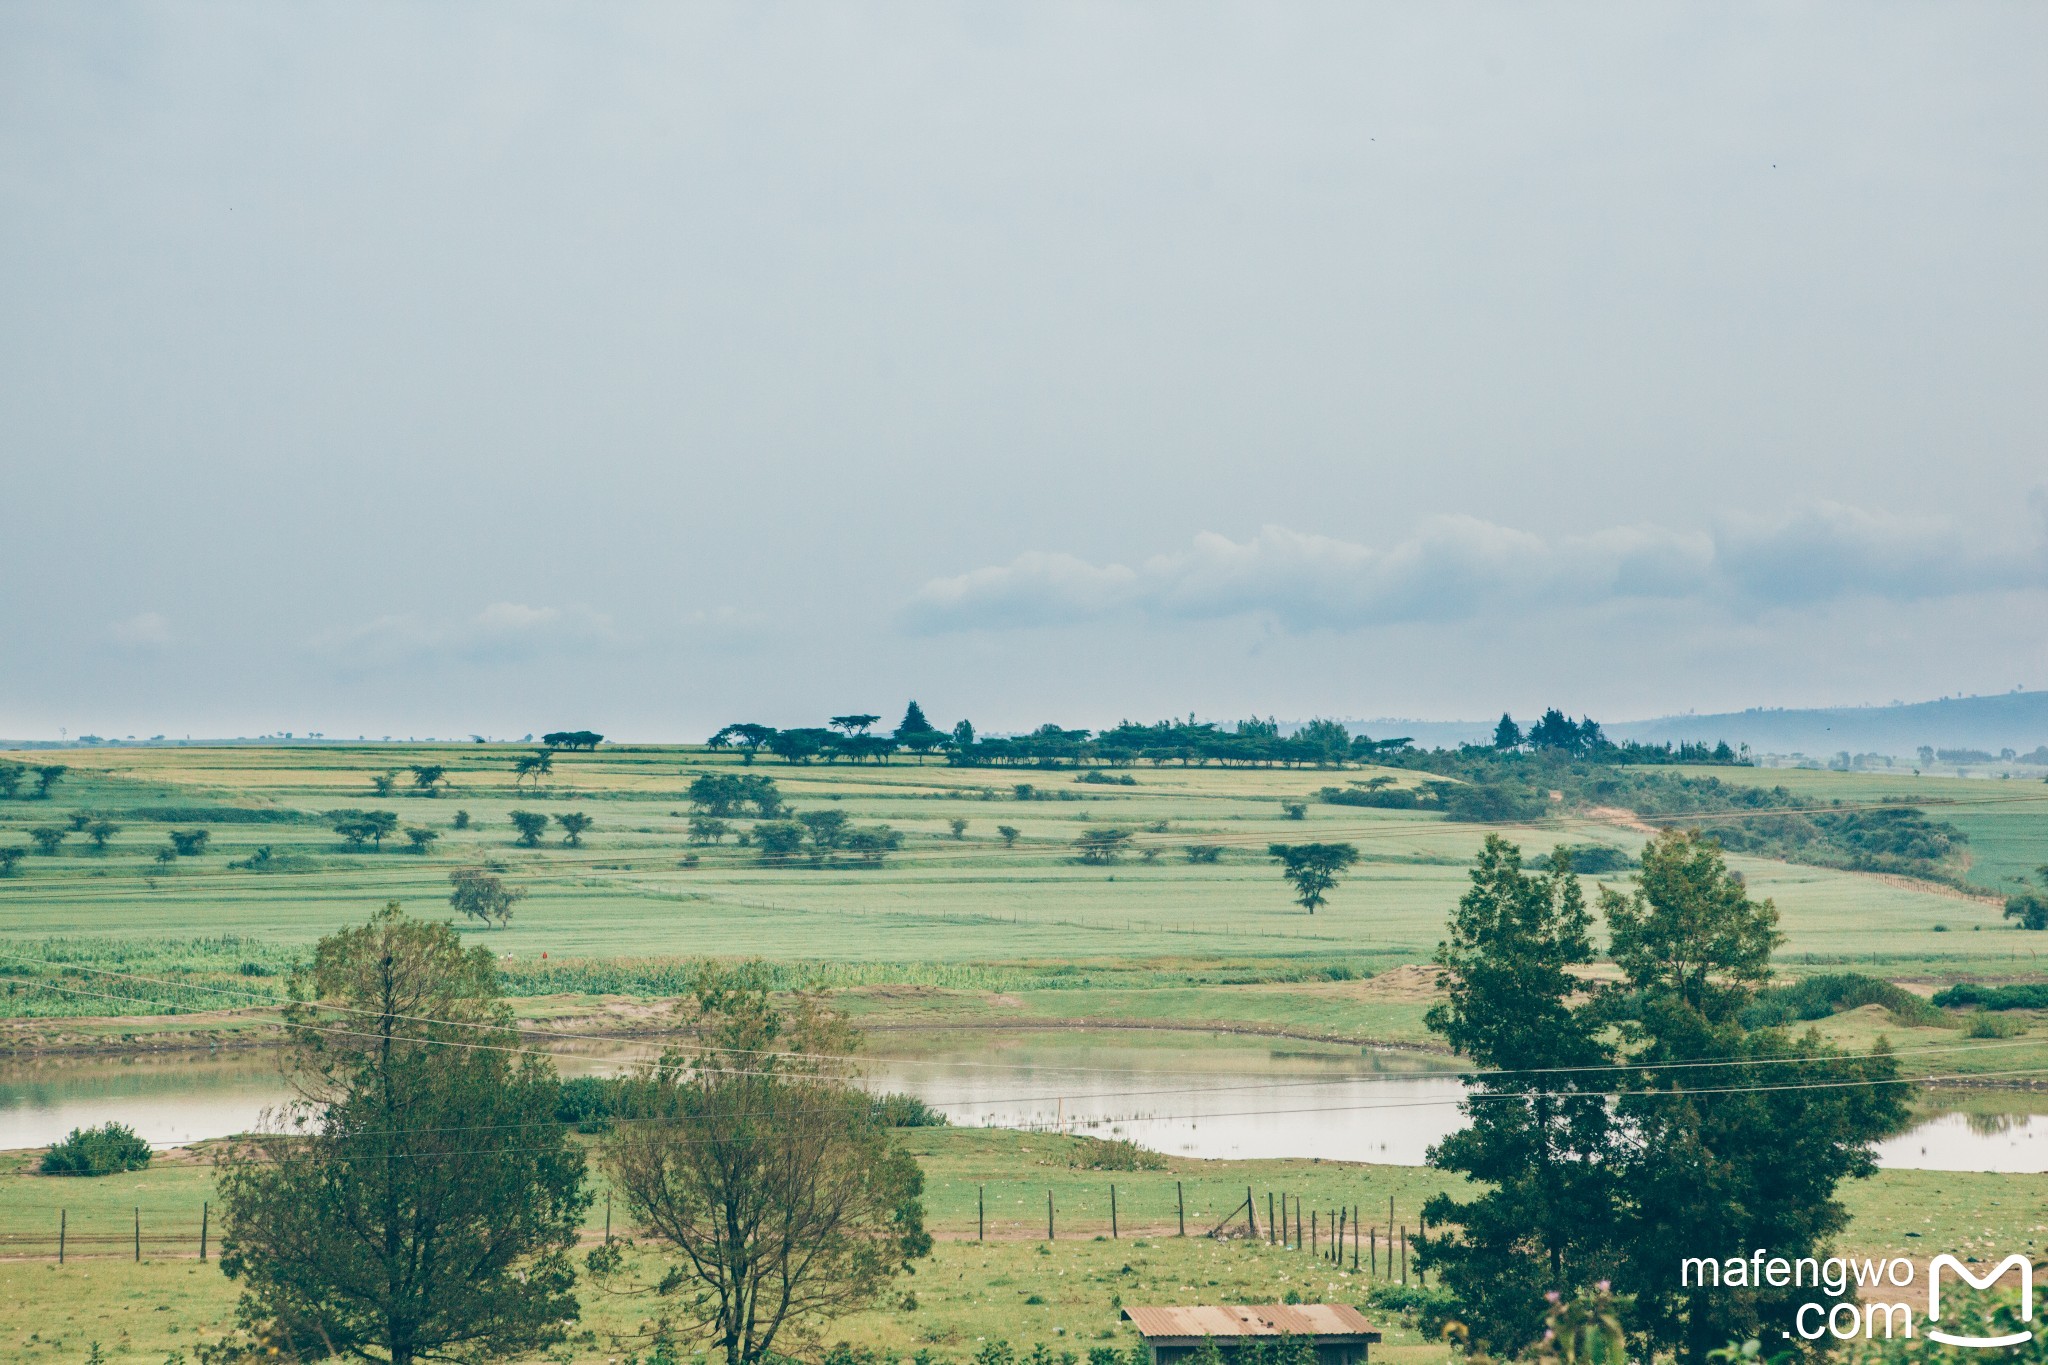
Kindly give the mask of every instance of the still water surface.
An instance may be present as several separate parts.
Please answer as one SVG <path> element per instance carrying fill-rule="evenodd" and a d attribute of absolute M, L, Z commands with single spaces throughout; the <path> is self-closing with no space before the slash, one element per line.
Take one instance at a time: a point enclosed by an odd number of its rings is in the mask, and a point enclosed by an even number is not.
<path fill-rule="evenodd" d="M 876 1035 L 863 1065 L 870 1088 L 914 1094 L 943 1111 L 957 1125 L 1054 1129 L 1128 1139 L 1163 1152 L 1209 1158 L 1319 1157 L 1393 1164 L 1421 1164 L 1429 1146 L 1459 1126 L 1462 1086 L 1442 1059 L 1425 1054 L 1161 1033 L 1155 1036 L 978 1032 Z M 79 1126 L 122 1120 L 157 1145 L 173 1145 L 248 1130 L 291 1093 L 270 1062 L 259 1054 L 203 1059 L 145 1059 L 0 1066 L 0 1149 L 43 1146 Z M 1930 1109 L 1911 1130 L 1881 1145 L 1880 1164 L 1910 1169 L 2048 1172 L 2048 1115 L 2030 1112 L 2039 1096 L 1990 1092 L 1969 1097 L 1970 1113 Z M 615 1074 L 652 1053 L 648 1046 L 623 1044 L 564 1057 L 564 1074 Z"/>

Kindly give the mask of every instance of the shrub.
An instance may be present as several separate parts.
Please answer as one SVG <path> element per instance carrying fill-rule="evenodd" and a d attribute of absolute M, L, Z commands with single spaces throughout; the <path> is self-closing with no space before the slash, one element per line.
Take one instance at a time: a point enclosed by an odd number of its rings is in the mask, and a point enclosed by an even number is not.
<path fill-rule="evenodd" d="M 1959 983 L 1933 995 L 1932 1004 L 1944 1008 L 1978 1008 L 1995 1011 L 2015 1009 L 2048 1009 L 2048 984 L 2026 984 L 1997 987 L 1990 987 L 1967 983 Z"/>
<path fill-rule="evenodd" d="M 1742 1013 L 1741 1020 L 1747 1028 L 1778 1026 L 1796 1021 L 1814 1020 L 1868 1005 L 1880 1005 L 1901 1025 L 1938 1025 L 1948 1022 L 1934 1005 L 1888 981 L 1853 972 L 1814 975 L 1784 986 L 1765 989 Z"/>
<path fill-rule="evenodd" d="M 96 1128 L 72 1130 L 67 1137 L 44 1153 L 40 1166 L 41 1174 L 69 1176 L 99 1176 L 147 1168 L 151 1158 L 151 1148 L 130 1128 L 115 1121 Z"/>
<path fill-rule="evenodd" d="M 2027 1031 L 2026 1023 L 2022 1020 L 2002 1016 L 1980 1008 L 1969 1017 L 1966 1026 L 1966 1036 L 1975 1039 L 2009 1038 L 2024 1035 Z"/>
<path fill-rule="evenodd" d="M 941 1127 L 949 1125 L 949 1120 L 945 1114 L 928 1106 L 924 1101 L 914 1095 L 892 1092 L 873 1097 L 872 1106 L 876 1119 L 890 1127 Z"/>
<path fill-rule="evenodd" d="M 1577 844 L 1564 847 L 1574 873 L 1593 875 L 1631 869 L 1638 865 L 1625 851 L 1607 844 Z M 1527 864 L 1532 871 L 1547 872 L 1552 868 L 1552 857 L 1548 852 L 1534 857 Z"/>
<path fill-rule="evenodd" d="M 1126 1139 L 1103 1139 L 1081 1136 L 1073 1139 L 1074 1146 L 1070 1149 L 1068 1163 L 1071 1168 L 1107 1171 L 1136 1171 L 1165 1169 L 1165 1157 Z"/>

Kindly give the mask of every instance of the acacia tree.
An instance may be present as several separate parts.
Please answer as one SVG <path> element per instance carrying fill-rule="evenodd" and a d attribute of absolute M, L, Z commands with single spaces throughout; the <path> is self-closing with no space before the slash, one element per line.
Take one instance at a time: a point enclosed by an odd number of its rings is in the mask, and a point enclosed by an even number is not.
<path fill-rule="evenodd" d="M 0 877 L 8 877 L 14 875 L 16 865 L 28 851 L 23 845 L 0 845 Z"/>
<path fill-rule="evenodd" d="M 1313 842 L 1298 844 L 1270 844 L 1267 853 L 1282 865 L 1282 874 L 1295 888 L 1297 902 L 1311 915 L 1326 902 L 1326 894 L 1338 884 L 1338 875 L 1358 861 L 1359 851 L 1354 844 Z"/>
<path fill-rule="evenodd" d="M 809 997 L 785 1008 L 772 1000 L 759 973 L 706 968 L 681 1008 L 692 1048 L 672 1051 L 625 1087 L 622 1117 L 604 1141 L 601 1162 L 638 1226 L 676 1254 L 665 1283 L 695 1291 L 678 1297 L 681 1311 L 700 1335 L 720 1347 L 727 1365 L 754 1365 L 771 1357 L 796 1358 L 824 1323 L 873 1301 L 897 1272 L 931 1250 L 921 1205 L 922 1175 L 914 1159 L 896 1147 L 886 1122 L 869 1096 L 847 1083 L 835 1061 L 858 1045 L 858 1034 Z"/>
<path fill-rule="evenodd" d="M 71 770 L 65 764 L 47 764 L 35 766 L 37 784 L 35 799 L 49 799 L 57 782 Z"/>
<path fill-rule="evenodd" d="M 436 797 L 440 795 L 439 784 L 445 780 L 447 770 L 444 765 L 432 764 L 411 764 L 408 769 L 412 775 L 414 786 L 425 797 Z"/>
<path fill-rule="evenodd" d="M 522 889 L 508 887 L 493 867 L 471 867 L 450 872 L 449 879 L 453 889 L 449 897 L 449 905 L 459 913 L 488 925 L 494 920 L 501 928 L 511 918 L 515 904 L 528 894 Z"/>
<path fill-rule="evenodd" d="M 507 817 L 517 831 L 517 842 L 519 846 L 531 848 L 538 845 L 548 826 L 548 816 L 542 813 L 513 810 Z"/>
<path fill-rule="evenodd" d="M 322 939 L 309 969 L 296 975 L 282 1054 L 301 1098 L 266 1134 L 236 1145 L 221 1167 L 222 1271 L 244 1285 L 238 1315 L 243 1329 L 290 1359 L 340 1355 L 387 1365 L 469 1360 L 528 1353 L 556 1344 L 579 1313 L 568 1255 L 589 1202 L 583 1153 L 555 1118 L 560 1087 L 546 1058 L 520 1051 L 510 1012 L 498 996 L 498 972 L 487 949 L 464 950 L 453 926 L 410 919 L 393 903 L 364 925 Z"/>
<path fill-rule="evenodd" d="M 84 826 L 84 830 L 93 845 L 95 852 L 103 852 L 111 838 L 121 830 L 121 826 L 102 816 L 92 820 Z"/>
<path fill-rule="evenodd" d="M 203 828 L 191 830 L 174 830 L 169 832 L 168 837 L 176 856 L 199 856 L 203 854 L 210 839 L 210 830 Z"/>
<path fill-rule="evenodd" d="M 522 781 L 530 779 L 537 791 L 541 778 L 551 773 L 553 765 L 553 754 L 551 750 L 544 749 L 520 757 L 513 764 L 515 791 Z"/>
<path fill-rule="evenodd" d="M 580 810 L 555 815 L 555 820 L 564 832 L 564 845 L 571 847 L 580 847 L 582 835 L 595 824 L 593 818 Z"/>
<path fill-rule="evenodd" d="M 69 831 L 56 826 L 37 826 L 26 831 L 36 848 L 37 853 L 44 856 L 54 856 L 63 842 L 68 837 Z"/>

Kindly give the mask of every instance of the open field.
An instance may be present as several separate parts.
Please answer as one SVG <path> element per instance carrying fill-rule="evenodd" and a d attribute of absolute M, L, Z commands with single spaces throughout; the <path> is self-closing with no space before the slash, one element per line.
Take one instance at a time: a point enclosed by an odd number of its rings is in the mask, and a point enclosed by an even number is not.
<path fill-rule="evenodd" d="M 73 768 L 52 800 L 0 802 L 0 840 L 86 810 L 122 826 L 99 854 L 73 833 L 54 857 L 28 856 L 0 887 L 0 938 L 248 936 L 284 952 L 393 898 L 418 908 L 446 899 L 448 870 L 491 857 L 530 895 L 509 927 L 477 936 L 516 960 L 714 955 L 841 963 L 1106 964 L 1239 960 L 1372 970 L 1427 958 L 1485 828 L 1425 814 L 1309 804 L 1303 820 L 1286 820 L 1280 807 L 1337 778 L 1311 770 L 1138 768 L 1129 786 L 1077 782 L 1074 772 L 988 771 L 909 761 L 877 766 L 754 764 L 798 811 L 832 806 L 858 824 L 886 823 L 906 836 L 885 866 L 766 867 L 732 840 L 693 846 L 683 788 L 695 772 L 741 770 L 734 756 L 699 749 L 637 748 L 561 755 L 541 791 L 515 790 L 509 764 L 524 748 L 451 745 L 109 749 L 65 752 Z M 1873 963 L 1890 975 L 2023 977 L 2037 971 L 2031 938 L 2006 931 L 1998 903 L 1920 884 L 1757 859 L 1735 859 L 1758 894 L 1773 897 L 1784 916 L 1786 966 Z M 1321 915 L 1300 914 L 1262 852 L 1267 841 L 1350 839 L 1364 857 Z M 1714 769 L 1725 780 L 1794 782 L 1820 799 L 1982 799 L 1993 783 L 1886 775 Z M 1981 833 L 1987 877 L 2048 858 L 2048 801 L 2009 804 L 1931 810 Z M 440 835 L 428 854 L 347 850 L 316 813 L 343 806 L 383 810 Z M 512 846 L 511 810 L 584 811 L 596 821 L 582 848 Z M 371 796 L 371 778 L 419 761 L 447 765 L 451 787 L 435 798 Z M 1560 840 L 1637 846 L 1642 835 L 1614 825 L 1577 821 L 1519 833 L 1532 850 Z M 1077 864 L 1071 844 L 1084 830 L 1127 829 L 1135 851 L 1111 868 Z M 211 829 L 208 852 L 161 868 L 152 859 L 172 827 Z M 231 869 L 264 846 L 281 872 Z M 1188 863 L 1189 844 L 1221 846 L 1216 863 Z M 471 829 L 452 828 L 455 811 L 468 811 Z M 1019 831 L 1008 848 L 996 827 Z"/>
<path fill-rule="evenodd" d="M 0 888 L 0 1049 L 129 1051 L 269 1042 L 288 968 L 318 937 L 395 899 L 425 913 L 445 905 L 450 870 L 494 859 L 526 895 L 509 926 L 467 932 L 502 957 L 509 992 L 534 1045 L 561 1051 L 661 1029 L 663 1006 L 702 956 L 762 958 L 783 984 L 819 986 L 869 1032 L 1090 1027 L 1182 1031 L 1190 1049 L 1250 1035 L 1429 1046 L 1430 956 L 1486 828 L 1428 814 L 1318 805 L 1312 792 L 1342 778 L 1310 770 L 1136 768 L 1129 783 L 1077 781 L 1075 772 L 962 770 L 934 763 L 794 767 L 693 748 L 635 748 L 560 755 L 540 790 L 515 787 L 510 765 L 527 747 L 359 745 L 85 750 L 60 755 L 72 768 L 50 801 L 0 801 L 0 843 L 91 813 L 119 825 L 102 853 L 72 832 L 55 856 L 28 855 Z M 1358 1203 L 1378 1225 L 1391 1194 L 1401 1223 L 1444 1178 L 1428 1169 L 1333 1162 L 1167 1160 L 1159 1171 L 1076 1170 L 1061 1137 L 980 1129 L 905 1131 L 924 1166 L 938 1253 L 906 1287 L 918 1298 L 848 1318 L 831 1336 L 963 1362 L 989 1334 L 1070 1351 L 1128 1339 L 1116 1303 L 1278 1298 L 1289 1289 L 1358 1302 L 1368 1286 L 1289 1249 L 1178 1237 L 1177 1181 L 1190 1233 L 1205 1231 L 1253 1189 L 1298 1194 L 1311 1209 Z M 68 1182 L 0 1171 L 0 1228 L 17 1260 L 0 1261 L 0 1356 L 75 1361 L 98 1339 L 110 1361 L 157 1365 L 229 1320 L 234 1288 L 193 1258 L 212 1175 L 202 1148 L 137 1175 Z M 1952 980 L 2040 980 L 2042 938 L 2007 928 L 1997 900 L 1927 883 L 1735 857 L 1753 892 L 1778 903 L 1789 973 L 1851 967 L 1926 991 Z M 2042 1249 L 2048 1208 L 2038 1176 L 1889 1171 L 1844 1191 L 1856 1215 L 1846 1248 Z M 772 777 L 797 811 L 831 808 L 906 836 L 884 865 L 767 866 L 732 837 L 692 844 L 687 782 L 706 770 Z M 2048 806 L 2021 784 L 1870 774 L 1712 769 L 1723 780 L 1780 782 L 1819 801 L 1911 796 L 1972 833 L 1972 880 L 1988 888 L 2048 857 Z M 1817 1021 L 1828 1038 L 1862 1048 L 1886 1037 L 1913 1073 L 2012 1083 L 2048 1068 L 2048 1030 L 1990 1039 L 1927 1023 L 1904 1026 L 1873 1005 Z M 1263 853 L 1268 841 L 1352 840 L 1364 855 L 1319 915 L 1302 914 Z M 586 1327 L 565 1360 L 622 1363 L 641 1350 L 647 1300 L 585 1290 Z M 348 849 L 317 813 L 342 806 L 385 811 L 438 834 L 428 854 Z M 1579 819 L 1509 832 L 1527 848 L 1601 841 L 1633 853 L 1646 835 L 1626 821 Z M 515 847 L 508 816 L 517 809 L 593 816 L 583 847 Z M 437 797 L 372 794 L 372 778 L 413 763 L 447 765 L 451 788 Z M 1079 864 L 1074 839 L 1103 827 L 1130 831 L 1132 848 L 1114 867 Z M 41 1259 L 61 1208 L 87 1256 L 59 1271 Z M 1444 1351 L 1390 1320 L 1388 1361 L 1437 1361 Z M 204 854 L 159 864 L 169 829 L 210 829 Z M 986 1198 L 990 1242 L 974 1242 L 977 1190 Z M 1059 1240 L 1043 1242 L 1046 1192 L 1052 1192 Z M 1117 1187 L 1120 1239 L 1108 1238 L 1110 1184 Z M 1214 862 L 1189 861 L 1189 844 L 1220 848 Z M 230 867 L 269 848 L 269 870 Z M 131 1261 L 139 1207 L 145 1260 Z"/>
<path fill-rule="evenodd" d="M 1292 1289 L 1314 1296 L 1359 1303 L 1377 1280 L 1262 1241 L 1211 1241 L 1199 1236 L 1254 1190 L 1263 1234 L 1267 1192 L 1297 1195 L 1310 1211 L 1357 1205 L 1370 1226 L 1384 1227 L 1390 1195 L 1398 1228 L 1445 1179 L 1425 1169 L 1305 1161 L 1208 1162 L 1169 1158 L 1161 1171 L 1079 1171 L 1068 1164 L 1077 1144 L 1054 1136 L 978 1130 L 911 1130 L 905 1139 L 926 1170 L 930 1222 L 940 1240 L 934 1257 L 900 1285 L 917 1307 L 897 1301 L 844 1320 L 831 1334 L 905 1356 L 925 1348 L 940 1360 L 964 1361 L 989 1335 L 1084 1354 L 1089 1346 L 1134 1340 L 1116 1313 L 1121 1304 L 1186 1301 L 1274 1301 Z M 79 1361 L 94 1339 L 118 1365 L 156 1365 L 230 1322 L 235 1287 L 196 1259 L 200 1203 L 211 1195 L 211 1174 L 203 1152 L 172 1157 L 147 1172 L 87 1181 L 40 1178 L 22 1173 L 25 1157 L 0 1155 L 0 1231 L 9 1242 L 0 1265 L 0 1346 L 11 1360 Z M 1915 1255 L 1916 1243 L 1970 1252 L 2001 1247 L 2039 1251 L 2048 1243 L 2048 1209 L 2034 1184 L 1991 1175 L 1888 1171 L 1844 1191 L 1855 1217 L 1842 1249 Z M 584 1325 L 565 1359 L 590 1365 L 632 1352 L 649 1302 L 585 1288 Z M 1390 1361 L 1437 1361 L 1446 1355 L 1389 1313 L 1370 1311 L 1387 1331 Z M 59 1269 L 47 1259 L 59 1207 L 85 1254 Z M 1120 1237 L 1109 1241 L 1109 1185 L 1117 1187 Z M 143 1261 L 133 1262 L 132 1231 L 138 1206 L 144 1225 Z M 988 1209 L 987 1242 L 976 1242 L 976 1189 Z M 1177 1237 L 1176 1182 L 1185 1201 L 1189 1238 Z M 1054 1196 L 1056 1239 L 1045 1242 L 1045 1197 Z M 601 1198 L 585 1232 L 593 1240 L 602 1236 Z"/>

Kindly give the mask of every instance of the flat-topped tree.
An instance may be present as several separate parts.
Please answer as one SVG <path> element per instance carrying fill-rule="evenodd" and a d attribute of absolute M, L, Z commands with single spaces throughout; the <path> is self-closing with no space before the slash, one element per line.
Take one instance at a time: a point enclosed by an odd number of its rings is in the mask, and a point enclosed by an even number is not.
<path fill-rule="evenodd" d="M 882 718 L 877 714 L 848 714 L 832 717 L 829 722 L 831 727 L 842 730 L 848 735 L 863 734 Z"/>
<path fill-rule="evenodd" d="M 1326 893 L 1337 886 L 1338 875 L 1354 864 L 1359 856 L 1359 848 L 1349 843 L 1318 843 L 1269 844 L 1268 854 L 1282 865 L 1282 874 L 1295 888 L 1297 901 L 1311 915 L 1326 902 Z"/>
<path fill-rule="evenodd" d="M 34 769 L 37 781 L 36 799 L 49 799 L 56 784 L 70 769 L 64 764 L 37 765 Z"/>
<path fill-rule="evenodd" d="M 736 746 L 741 749 L 743 763 L 752 764 L 758 751 L 778 734 L 775 727 L 751 723 L 736 723 L 724 726 L 707 740 L 709 747 L 721 749 Z"/>
<path fill-rule="evenodd" d="M 423 795 L 429 797 L 436 797 L 440 795 L 439 786 L 445 779 L 447 770 L 444 765 L 432 764 L 413 764 L 408 767 L 412 775 L 415 788 Z"/>
<path fill-rule="evenodd" d="M 542 742 L 550 748 L 577 750 L 594 750 L 604 737 L 601 733 L 586 730 L 548 732 L 542 735 Z"/>

